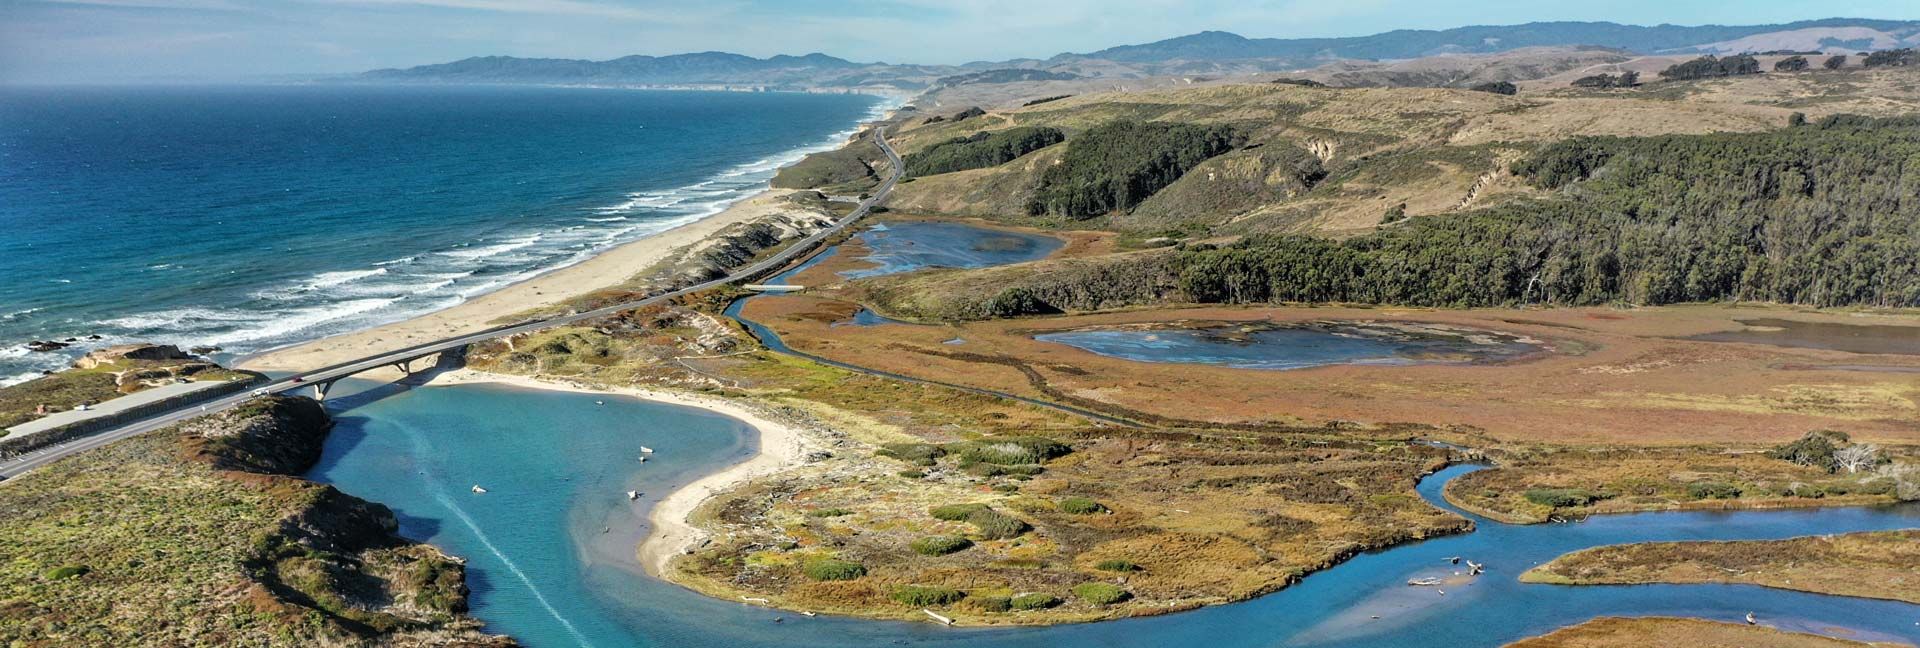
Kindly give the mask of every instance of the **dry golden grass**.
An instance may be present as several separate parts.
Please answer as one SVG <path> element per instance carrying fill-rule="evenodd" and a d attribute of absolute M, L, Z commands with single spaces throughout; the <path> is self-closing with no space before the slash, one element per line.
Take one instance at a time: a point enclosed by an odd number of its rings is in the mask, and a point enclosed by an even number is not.
<path fill-rule="evenodd" d="M 1603 617 L 1536 637 L 1508 644 L 1506 648 L 1639 648 L 1647 646 L 1686 646 L 1690 648 L 1866 648 L 1870 646 L 1890 646 L 1808 634 L 1787 632 L 1761 626 L 1740 625 L 1696 619 L 1659 617 L 1631 618 Z"/>
<path fill-rule="evenodd" d="M 1517 447 L 1497 449 L 1491 452 L 1501 466 L 1466 475 L 1449 483 L 1444 494 L 1450 502 L 1472 512 L 1509 523 L 1539 523 L 1556 516 L 1564 518 L 1598 514 L 1661 510 L 1772 508 L 1882 504 L 1897 501 L 1895 479 L 1872 472 L 1835 474 L 1750 452 L 1731 453 L 1718 447 L 1628 448 L 1565 448 Z M 1555 507 L 1528 499 L 1528 492 L 1551 489 L 1573 490 L 1599 498 L 1588 505 Z M 1720 485 L 1732 486 L 1739 494 L 1728 498 Z"/>
<path fill-rule="evenodd" d="M 1762 541 L 1644 543 L 1596 547 L 1564 555 L 1523 573 L 1522 581 L 1562 584 L 1735 583 L 1827 594 L 1920 603 L 1920 530 L 1866 532 Z"/>

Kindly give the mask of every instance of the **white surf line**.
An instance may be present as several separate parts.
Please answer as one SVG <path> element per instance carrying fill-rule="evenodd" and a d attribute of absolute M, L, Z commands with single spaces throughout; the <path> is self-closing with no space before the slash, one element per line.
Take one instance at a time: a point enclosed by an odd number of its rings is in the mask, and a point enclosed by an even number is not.
<path fill-rule="evenodd" d="M 528 589 L 549 615 L 565 627 L 581 646 L 592 648 L 592 644 L 583 633 L 559 612 L 526 574 L 491 541 L 472 518 L 461 509 L 448 494 L 443 484 L 436 480 L 426 479 L 435 499 L 452 512 L 470 529 L 486 549 L 500 560 Z M 402 425 L 418 456 L 428 456 L 419 434 L 410 426 Z"/>

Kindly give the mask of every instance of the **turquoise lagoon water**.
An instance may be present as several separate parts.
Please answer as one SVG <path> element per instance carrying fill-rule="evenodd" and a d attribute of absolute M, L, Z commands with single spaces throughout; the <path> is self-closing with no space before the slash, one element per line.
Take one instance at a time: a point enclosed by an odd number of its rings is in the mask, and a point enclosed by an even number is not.
<path fill-rule="evenodd" d="M 1735 621 L 1751 610 L 1766 624 L 1805 631 L 1841 626 L 1885 639 L 1920 640 L 1920 606 L 1737 586 L 1568 587 L 1520 584 L 1518 573 L 1564 552 L 1604 544 L 1657 540 L 1782 538 L 1808 534 L 1920 527 L 1920 506 L 1604 516 L 1573 524 L 1514 526 L 1477 518 L 1478 531 L 1364 554 L 1274 594 L 1251 601 L 1158 617 L 1033 629 L 978 629 L 799 615 L 701 596 L 640 575 L 626 543 L 638 534 L 648 505 L 670 489 L 751 454 L 755 437 L 740 423 L 696 410 L 623 398 L 481 386 L 419 388 L 378 398 L 352 397 L 332 403 L 340 420 L 322 463 L 310 476 L 394 507 L 406 533 L 468 559 L 475 611 L 492 631 L 511 634 L 532 646 L 832 646 L 899 645 L 1057 647 L 1208 646 L 1494 646 L 1597 616 L 1674 614 Z M 1487 563 L 1490 572 L 1467 585 L 1439 589 L 1404 585 L 1406 579 L 1448 573 L 1450 555 Z M 1441 484 L 1476 467 L 1458 465 L 1424 480 L 1418 490 L 1438 506 Z M 635 462 L 640 444 L 659 452 L 645 465 Z M 646 493 L 630 506 L 623 491 Z M 468 491 L 476 483 L 490 490 L 483 495 Z"/>
<path fill-rule="evenodd" d="M 225 347 L 226 358 L 397 320 L 440 308 L 710 213 L 765 187 L 775 169 L 811 150 L 834 146 L 885 103 L 869 96 L 504 87 L 243 86 L 239 87 L 0 87 L 0 385 L 63 366 L 88 347 L 139 340 Z M 66 353 L 31 353 L 22 346 L 31 339 L 82 339 Z"/>

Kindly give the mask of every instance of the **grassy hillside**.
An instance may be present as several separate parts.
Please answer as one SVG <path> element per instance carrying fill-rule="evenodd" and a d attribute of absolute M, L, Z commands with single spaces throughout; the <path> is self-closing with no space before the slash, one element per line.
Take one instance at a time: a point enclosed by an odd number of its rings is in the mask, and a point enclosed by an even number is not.
<path fill-rule="evenodd" d="M 17 646 L 98 645 L 133 646 L 228 645 L 272 646 L 361 645 L 506 646 L 512 641 L 478 633 L 478 623 L 465 615 L 466 588 L 460 563 L 429 546 L 410 543 L 392 534 L 397 523 L 389 509 L 295 477 L 317 460 L 331 421 L 314 401 L 275 397 L 87 452 L 0 485 L 0 571 L 0 641 Z"/>
<path fill-rule="evenodd" d="M 1380 210 L 1376 231 L 1344 240 L 1285 233 L 1260 233 L 1226 245 L 1194 245 L 1165 256 L 1085 261 L 1103 269 L 1069 286 L 1055 274 L 1027 271 L 1043 265 L 874 280 L 870 292 L 888 312 L 919 317 L 981 317 L 1085 310 L 1166 300 L 1212 303 L 1335 302 L 1458 307 L 1522 305 L 1656 304 L 1734 300 L 1837 306 L 1913 307 L 1920 303 L 1920 202 L 1914 198 L 1920 171 L 1906 162 L 1920 155 L 1920 119 L 1834 116 L 1763 133 L 1575 138 L 1540 147 L 1510 166 L 1512 175 L 1543 197 L 1444 216 L 1414 217 L 1404 204 Z M 1365 183 L 1370 172 L 1417 178 L 1422 165 L 1398 165 L 1417 153 L 1406 153 L 1327 180 L 1309 194 Z M 1197 197 L 1180 204 L 1206 205 Z"/>
<path fill-rule="evenodd" d="M 1578 136 L 1644 136 L 1765 131 L 1783 126 L 1795 111 L 1814 119 L 1845 112 L 1882 116 L 1920 110 L 1920 69 L 1881 68 L 1840 72 L 1770 73 L 1718 79 L 1652 83 L 1630 90 L 1530 89 L 1517 96 L 1427 88 L 1319 88 L 1263 83 L 1163 87 L 1127 92 L 1084 93 L 1035 105 L 1011 107 L 961 122 L 905 123 L 893 133 L 902 151 L 915 152 L 953 139 L 1018 127 L 1058 127 L 1072 140 L 1077 134 L 1119 120 L 1229 126 L 1245 138 L 1244 147 L 1198 165 L 1150 198 L 1088 223 L 1139 234 L 1198 237 L 1284 231 L 1349 236 L 1376 228 L 1385 212 L 1404 203 L 1410 217 L 1443 215 L 1539 195 L 1505 171 L 1506 165 L 1541 145 Z M 1021 158 L 968 177 L 924 178 L 899 188 L 893 203 L 897 209 L 1050 223 L 1060 219 L 1020 217 L 1054 159 Z M 1330 182 L 1310 187 L 1295 182 L 1300 169 L 1294 149 L 1312 153 Z M 1649 59 L 1647 77 L 1680 59 Z"/>

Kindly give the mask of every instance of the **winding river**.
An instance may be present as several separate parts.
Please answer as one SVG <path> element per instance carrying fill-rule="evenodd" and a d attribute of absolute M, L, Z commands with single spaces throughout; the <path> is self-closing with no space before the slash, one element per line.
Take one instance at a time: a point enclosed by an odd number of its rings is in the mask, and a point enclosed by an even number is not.
<path fill-rule="evenodd" d="M 751 430 L 737 421 L 695 409 L 628 398 L 478 385 L 419 388 L 384 387 L 329 402 L 340 420 L 314 478 L 395 508 L 405 533 L 468 559 L 474 611 L 495 632 L 511 634 L 530 646 L 835 646 L 900 644 L 962 646 L 1099 647 L 1206 645 L 1212 648 L 1267 646 L 1495 646 L 1601 615 L 1681 615 L 1735 621 L 1751 610 L 1764 624 L 1803 631 L 1852 630 L 1856 639 L 1920 640 L 1920 606 L 1729 585 L 1559 586 L 1521 584 L 1521 571 L 1566 552 L 1599 545 L 1639 541 L 1769 539 L 1813 534 L 1920 527 L 1920 505 L 1771 511 L 1649 513 L 1598 517 L 1572 524 L 1513 526 L 1471 516 L 1478 531 L 1360 555 L 1284 590 L 1254 600 L 1164 616 L 1045 628 L 963 628 L 800 615 L 702 596 L 642 575 L 632 555 L 650 504 L 675 487 L 753 454 L 757 441 Z M 1456 586 L 1408 587 L 1407 579 L 1452 574 L 1451 555 L 1486 563 L 1489 573 Z M 1429 502 L 1453 511 L 1438 495 L 1447 481 L 1480 467 L 1451 466 L 1421 482 L 1419 491 Z M 635 461 L 642 444 L 658 451 L 648 463 Z M 627 489 L 645 494 L 627 502 Z"/>

